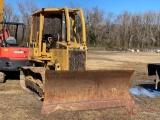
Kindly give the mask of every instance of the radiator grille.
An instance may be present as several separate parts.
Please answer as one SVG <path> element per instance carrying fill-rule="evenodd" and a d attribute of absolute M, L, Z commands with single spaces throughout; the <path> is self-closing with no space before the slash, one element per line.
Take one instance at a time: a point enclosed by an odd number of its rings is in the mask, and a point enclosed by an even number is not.
<path fill-rule="evenodd" d="M 85 70 L 86 68 L 86 55 L 85 50 L 70 50 L 69 53 L 69 70 Z"/>

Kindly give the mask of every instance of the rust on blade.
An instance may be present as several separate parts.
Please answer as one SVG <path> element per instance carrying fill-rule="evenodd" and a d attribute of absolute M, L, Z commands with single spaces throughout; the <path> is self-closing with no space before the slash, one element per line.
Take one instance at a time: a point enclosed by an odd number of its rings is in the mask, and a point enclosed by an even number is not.
<path fill-rule="evenodd" d="M 134 106 L 134 102 L 131 98 L 129 91 L 129 86 L 131 75 L 133 74 L 134 70 L 98 70 L 76 71 L 55 71 L 47 70 L 45 74 L 45 90 L 44 101 L 42 109 L 42 114 L 46 114 L 52 112 L 53 112 L 59 109 L 66 110 L 79 110 L 96 109 L 109 107 L 126 106 Z"/>

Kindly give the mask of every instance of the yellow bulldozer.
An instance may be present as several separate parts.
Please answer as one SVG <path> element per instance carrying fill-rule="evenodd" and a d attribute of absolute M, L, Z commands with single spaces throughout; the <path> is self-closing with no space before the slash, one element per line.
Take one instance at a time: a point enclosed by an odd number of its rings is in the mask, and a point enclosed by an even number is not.
<path fill-rule="evenodd" d="M 3 11 L 4 7 L 4 0 L 0 0 L 0 22 L 3 21 L 3 13 L 4 9 Z M 0 31 L 2 28 L 2 24 L 0 24 Z"/>
<path fill-rule="evenodd" d="M 45 114 L 53 112 L 59 109 L 64 110 L 79 110 L 96 109 L 109 107 L 126 106 L 134 106 L 134 102 L 131 98 L 129 91 L 129 85 L 131 76 L 135 70 L 130 69 L 112 70 L 87 70 L 87 57 L 86 34 L 85 21 L 82 9 L 80 8 L 71 8 L 63 7 L 61 8 L 44 8 L 40 10 L 33 13 L 29 46 L 29 60 L 32 66 L 23 67 L 21 70 L 20 81 L 23 88 L 27 90 L 29 89 L 40 96 L 43 100 L 42 114 Z"/>

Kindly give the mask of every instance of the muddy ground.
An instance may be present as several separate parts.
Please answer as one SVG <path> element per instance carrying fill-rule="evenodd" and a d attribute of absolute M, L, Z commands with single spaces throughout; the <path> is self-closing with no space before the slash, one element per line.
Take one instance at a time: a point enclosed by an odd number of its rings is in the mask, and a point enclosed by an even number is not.
<path fill-rule="evenodd" d="M 113 119 L 118 120 L 122 119 L 131 120 L 143 119 L 148 120 L 152 119 L 153 120 L 160 120 L 160 97 L 156 95 L 156 98 L 152 98 L 141 96 L 136 96 L 132 95 L 133 100 L 135 101 L 136 105 L 135 107 L 127 107 L 113 108 L 109 108 L 97 110 L 75 111 L 63 111 L 59 110 L 51 114 L 47 115 L 41 115 L 40 110 L 41 112 L 42 102 L 37 100 L 37 99 L 25 91 L 21 88 L 18 79 L 10 79 L 16 75 L 12 74 L 7 80 L 5 84 L 0 84 L 0 120 L 106 120 Z M 134 87 L 138 84 L 153 84 L 154 77 L 147 77 L 147 63 L 154 62 L 160 62 L 160 53 L 142 52 L 135 53 L 127 52 L 118 52 L 96 51 L 89 51 L 88 56 L 88 69 L 116 69 L 131 68 L 136 69 L 131 79 L 130 87 Z"/>

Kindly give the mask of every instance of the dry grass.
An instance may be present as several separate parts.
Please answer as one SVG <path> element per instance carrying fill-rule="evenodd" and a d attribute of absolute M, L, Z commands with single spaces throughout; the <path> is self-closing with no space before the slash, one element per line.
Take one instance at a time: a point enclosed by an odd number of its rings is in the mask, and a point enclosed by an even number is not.
<path fill-rule="evenodd" d="M 65 120 L 63 119 L 70 120 L 111 120 L 115 119 L 116 120 L 124 119 L 128 120 L 147 119 L 145 120 L 155 119 L 160 119 L 160 97 L 157 97 L 154 99 L 142 96 L 137 96 L 131 95 L 134 100 L 136 104 L 136 106 L 131 108 L 127 107 L 115 108 L 109 108 L 97 110 L 77 111 L 57 111 L 51 114 L 47 115 L 41 115 L 40 112 L 42 106 L 42 102 L 38 101 L 33 96 L 22 90 L 22 89 L 19 84 L 19 80 L 6 80 L 8 81 L 4 84 L 0 84 L 0 102 L 1 100 L 0 109 L 0 119 L 3 120 L 14 120 L 12 119 L 21 120 L 40 120 L 44 119 L 51 120 Z M 88 56 L 88 69 L 120 69 L 128 67 L 136 69 L 135 70 L 135 72 L 132 77 L 132 81 L 130 86 L 133 87 L 137 84 L 141 83 L 145 83 L 148 82 L 143 80 L 145 80 L 153 79 L 153 77 L 151 78 L 147 76 L 147 63 L 154 62 L 160 62 L 160 54 L 154 53 L 147 53 L 143 52 L 135 53 L 113 52 L 99 51 L 89 51 Z M 151 80 L 150 83 L 154 82 Z M 141 81 L 136 81 L 139 80 Z"/>

